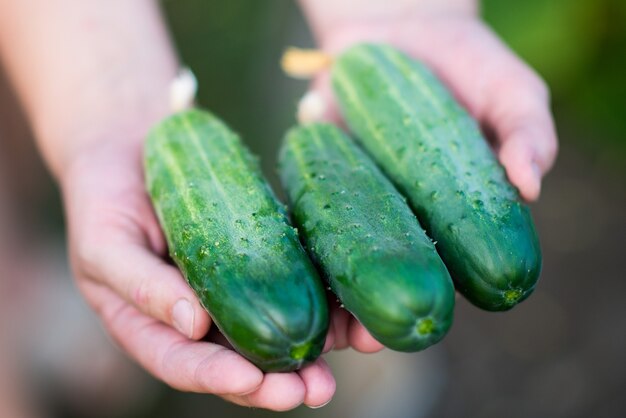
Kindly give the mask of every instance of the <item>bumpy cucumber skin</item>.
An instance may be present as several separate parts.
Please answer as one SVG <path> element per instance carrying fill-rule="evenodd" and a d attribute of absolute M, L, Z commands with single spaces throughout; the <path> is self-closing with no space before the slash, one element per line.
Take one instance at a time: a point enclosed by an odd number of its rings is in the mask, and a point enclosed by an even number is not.
<path fill-rule="evenodd" d="M 322 281 L 299 241 L 296 230 L 289 225 L 284 208 L 280 205 L 262 176 L 258 164 L 234 133 L 218 119 L 207 112 L 191 109 L 174 115 L 159 123 L 149 134 L 145 147 L 145 167 L 147 187 L 170 249 L 171 256 L 219 328 L 234 348 L 266 372 L 291 371 L 316 359 L 322 351 L 329 323 L 327 303 Z"/>
<path fill-rule="evenodd" d="M 530 295 L 536 285 L 541 269 L 541 253 L 538 239 L 528 206 L 520 202 L 517 190 L 508 182 L 504 170 L 493 154 L 475 122 L 427 68 L 391 47 L 383 45 L 361 44 L 348 49 L 335 62 L 332 73 L 334 91 L 348 125 L 369 152 L 409 201 L 430 236 L 437 241 L 437 248 L 452 276 L 458 290 L 475 305 L 486 310 L 499 311 L 509 309 Z"/>
<path fill-rule="evenodd" d="M 453 282 L 435 248 L 402 196 L 364 153 L 338 128 L 325 124 L 311 124 L 291 129 L 287 134 L 281 150 L 279 169 L 282 182 L 288 194 L 294 218 L 310 254 L 347 310 L 351 312 L 380 343 L 394 350 L 410 352 L 421 350 L 441 340 L 451 326 L 455 299 Z"/>

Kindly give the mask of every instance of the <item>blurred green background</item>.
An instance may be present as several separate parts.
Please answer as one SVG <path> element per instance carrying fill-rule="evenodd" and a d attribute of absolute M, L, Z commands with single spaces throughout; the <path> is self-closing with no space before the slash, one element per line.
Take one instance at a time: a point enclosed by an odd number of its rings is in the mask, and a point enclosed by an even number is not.
<path fill-rule="evenodd" d="M 267 154 L 268 165 L 272 163 L 276 146 L 285 129 L 293 120 L 294 105 L 307 85 L 284 78 L 278 66 L 280 56 L 286 45 L 314 46 L 305 23 L 293 2 L 283 0 L 210 2 L 198 0 L 165 0 L 164 3 L 182 59 L 193 68 L 200 80 L 199 102 L 219 114 L 238 130 L 258 153 Z M 552 90 L 554 107 L 562 129 L 571 129 L 579 133 L 575 138 L 565 138 L 580 147 L 601 148 L 608 155 L 623 159 L 626 154 L 626 81 L 626 2 L 617 0 L 526 0 L 522 2 L 497 0 L 482 1 L 484 18 L 516 52 L 529 62 L 548 82 Z"/>
<path fill-rule="evenodd" d="M 554 171 L 547 177 L 541 200 L 533 206 L 546 260 L 541 284 L 533 297 L 510 313 L 498 314 L 481 312 L 459 298 L 453 329 L 443 343 L 422 353 L 409 355 L 388 352 L 369 356 L 344 351 L 328 358 L 337 372 L 338 392 L 330 406 L 314 411 L 303 407 L 282 416 L 291 417 L 500 417 L 620 417 L 626 410 L 626 305 L 623 301 L 626 291 L 624 255 L 626 240 L 626 0 L 484 0 L 482 13 L 489 24 L 548 81 L 553 94 L 553 107 L 562 148 Z M 284 0 L 249 1 L 164 0 L 163 4 L 182 60 L 193 69 L 200 82 L 199 103 L 224 118 L 262 158 L 265 171 L 276 186 L 275 154 L 284 132 L 294 121 L 295 104 L 306 89 L 306 83 L 284 78 L 277 63 L 286 45 L 313 46 L 312 38 L 295 3 Z M 232 406 L 214 397 L 179 393 L 160 385 L 126 362 L 113 374 L 89 396 L 82 394 L 91 375 L 78 371 L 70 375 L 72 384 L 62 383 L 68 372 L 62 367 L 31 376 L 40 407 L 54 417 L 270 417 L 278 414 Z M 59 243 L 63 239 L 60 206 L 56 191 L 38 161 L 32 159 L 32 146 L 6 144 L 0 135 L 0 151 L 13 157 L 2 166 L 30 172 L 14 189 L 16 211 L 32 236 Z M 9 131 L 26 136 L 26 131 L 9 123 Z M 121 395 L 110 389 L 125 381 Z M 67 368 L 78 363 L 74 357 Z"/>

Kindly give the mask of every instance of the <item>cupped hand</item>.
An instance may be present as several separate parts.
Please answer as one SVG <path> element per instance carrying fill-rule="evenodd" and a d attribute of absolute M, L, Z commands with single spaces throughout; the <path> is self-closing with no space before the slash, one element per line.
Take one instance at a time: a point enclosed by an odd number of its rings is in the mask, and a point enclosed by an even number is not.
<path fill-rule="evenodd" d="M 217 343 L 198 340 L 206 335 L 211 325 L 211 320 L 175 266 L 165 261 L 166 245 L 144 187 L 141 143 L 103 141 L 81 151 L 61 174 L 61 184 L 69 231 L 71 261 L 78 287 L 89 303 L 99 315 L 106 329 L 121 348 L 153 375 L 174 388 L 184 391 L 216 394 L 236 404 L 275 410 L 289 410 L 303 403 L 314 408 L 327 403 L 334 394 L 335 382 L 329 368 L 322 358 L 298 372 L 265 374 L 233 350 Z"/>
<path fill-rule="evenodd" d="M 395 46 L 428 65 L 449 88 L 461 103 L 481 124 L 512 183 L 517 186 L 523 198 L 529 201 L 536 200 L 540 194 L 541 178 L 553 165 L 557 151 L 557 138 L 550 110 L 548 89 L 539 76 L 500 41 L 498 37 L 479 19 L 471 14 L 437 12 L 430 13 L 421 12 L 377 19 L 371 17 L 363 22 L 341 22 L 325 32 L 321 40 L 322 48 L 332 54 L 336 54 L 353 44 L 361 42 L 383 42 Z M 314 81 L 312 89 L 315 98 L 323 100 L 322 111 L 313 117 L 341 123 L 341 117 L 331 89 L 329 73 L 320 74 Z"/>

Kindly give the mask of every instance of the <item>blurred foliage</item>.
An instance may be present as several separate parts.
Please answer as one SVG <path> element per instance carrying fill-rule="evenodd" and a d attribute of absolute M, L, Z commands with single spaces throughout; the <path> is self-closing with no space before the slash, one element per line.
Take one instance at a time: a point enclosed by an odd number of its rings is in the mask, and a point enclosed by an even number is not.
<path fill-rule="evenodd" d="M 626 0 L 533 0 L 517 1 L 485 0 L 483 4 L 483 16 L 512 48 L 532 65 L 546 79 L 552 90 L 555 110 L 562 124 L 569 125 L 570 130 L 580 128 L 594 137 L 581 139 L 601 146 L 608 145 L 623 157 L 626 151 Z"/>
<path fill-rule="evenodd" d="M 258 62 L 264 60 L 263 54 L 274 39 L 271 28 L 268 24 L 273 7 L 268 7 L 265 2 L 245 2 L 241 1 L 211 2 L 201 0 L 163 1 L 168 14 L 183 61 L 194 69 L 201 81 L 200 85 L 199 98 L 204 105 L 213 108 L 221 109 L 227 119 L 239 120 L 243 117 L 240 107 L 248 107 L 256 90 L 254 73 L 258 71 Z"/>

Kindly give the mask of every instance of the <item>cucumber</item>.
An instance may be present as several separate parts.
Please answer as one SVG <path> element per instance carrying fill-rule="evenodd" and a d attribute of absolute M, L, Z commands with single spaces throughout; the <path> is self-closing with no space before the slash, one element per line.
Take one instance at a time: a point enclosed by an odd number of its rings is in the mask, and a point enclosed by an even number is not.
<path fill-rule="evenodd" d="M 394 350 L 411 352 L 423 349 L 441 340 L 451 326 L 455 299 L 453 283 L 431 240 L 427 236 L 404 199 L 370 159 L 339 128 L 326 124 L 313 124 L 294 128 L 288 132 L 281 150 L 279 168 L 281 179 L 289 198 L 295 222 L 310 254 L 347 310 L 351 312 L 380 343 Z"/>
<path fill-rule="evenodd" d="M 506 310 L 528 297 L 536 286 L 541 267 L 541 251 L 529 208 L 520 201 L 517 190 L 508 182 L 504 170 L 493 154 L 475 122 L 438 80 L 425 66 L 390 47 L 383 45 L 361 44 L 350 48 L 338 57 L 332 68 L 332 81 L 334 90 L 347 124 L 387 175 L 407 198 L 427 232 L 437 243 L 437 248 L 452 276 L 459 291 L 476 306 L 488 310 Z"/>
<path fill-rule="evenodd" d="M 168 244 L 171 256 L 220 330 L 236 350 L 266 372 L 295 370 L 319 357 L 325 341 L 329 320 L 325 291 L 321 280 L 299 241 L 296 230 L 289 225 L 285 210 L 278 202 L 262 176 L 257 162 L 233 132 L 215 116 L 201 110 L 191 109 L 174 115 L 162 121 L 150 132 L 145 145 L 145 170 L 147 187 Z"/>

